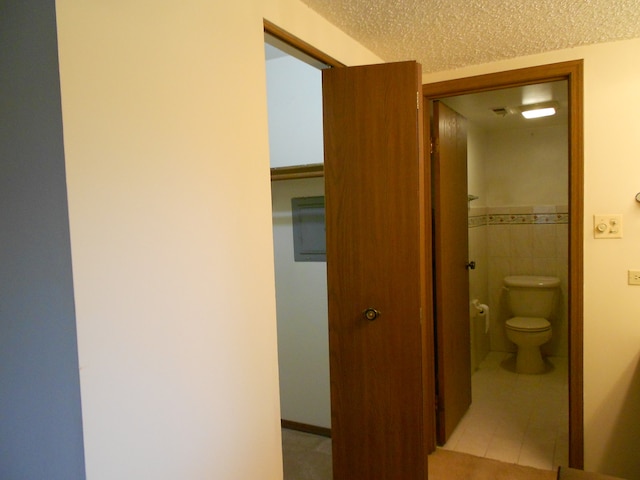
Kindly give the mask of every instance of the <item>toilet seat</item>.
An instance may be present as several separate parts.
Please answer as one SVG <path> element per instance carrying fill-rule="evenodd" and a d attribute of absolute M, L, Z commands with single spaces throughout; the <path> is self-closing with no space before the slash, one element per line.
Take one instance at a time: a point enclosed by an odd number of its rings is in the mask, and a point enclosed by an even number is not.
<path fill-rule="evenodd" d="M 514 317 L 506 321 L 506 327 L 514 331 L 527 332 L 540 332 L 548 330 L 551 328 L 551 324 L 547 319 L 539 317 Z"/>

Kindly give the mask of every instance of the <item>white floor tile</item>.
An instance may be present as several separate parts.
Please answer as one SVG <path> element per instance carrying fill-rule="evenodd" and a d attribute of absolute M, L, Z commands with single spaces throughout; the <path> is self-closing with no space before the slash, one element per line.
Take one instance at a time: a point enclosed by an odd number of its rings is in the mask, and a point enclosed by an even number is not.
<path fill-rule="evenodd" d="M 539 375 L 525 375 L 514 373 L 512 354 L 491 351 L 472 376 L 472 405 L 456 430 L 443 448 L 513 463 L 554 470 L 559 465 L 568 465 L 568 388 L 567 359 L 556 357 L 549 359 L 553 367 L 549 372 Z"/>
<path fill-rule="evenodd" d="M 491 439 L 485 455 L 486 457 L 510 463 L 517 463 L 520 454 L 521 444 L 521 438 L 519 441 L 510 436 L 506 436 L 494 435 Z"/>

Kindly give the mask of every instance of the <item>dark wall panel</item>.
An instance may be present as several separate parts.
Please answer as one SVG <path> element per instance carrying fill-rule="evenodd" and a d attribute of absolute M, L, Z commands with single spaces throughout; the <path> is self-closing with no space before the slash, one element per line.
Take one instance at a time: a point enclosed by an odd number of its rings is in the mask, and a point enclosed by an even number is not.
<path fill-rule="evenodd" d="M 69 234 L 54 1 L 8 0 L 0 2 L 0 478 L 15 480 L 27 479 L 72 480 L 85 478 L 77 346 Z"/>

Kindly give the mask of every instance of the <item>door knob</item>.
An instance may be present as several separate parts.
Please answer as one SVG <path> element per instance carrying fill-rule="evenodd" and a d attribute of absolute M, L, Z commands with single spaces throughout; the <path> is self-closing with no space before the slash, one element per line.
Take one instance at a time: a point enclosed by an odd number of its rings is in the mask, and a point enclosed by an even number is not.
<path fill-rule="evenodd" d="M 474 261 L 470 261 L 467 265 L 466 263 L 466 268 L 469 270 L 474 270 L 476 267 L 476 262 Z"/>
<path fill-rule="evenodd" d="M 363 311 L 364 318 L 370 321 L 374 320 L 380 316 L 380 312 L 374 308 L 370 307 Z"/>

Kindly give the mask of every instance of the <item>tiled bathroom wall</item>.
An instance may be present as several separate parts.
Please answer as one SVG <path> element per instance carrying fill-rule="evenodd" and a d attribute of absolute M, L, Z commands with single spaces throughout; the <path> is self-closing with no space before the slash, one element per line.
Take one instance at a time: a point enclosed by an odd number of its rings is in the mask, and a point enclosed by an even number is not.
<path fill-rule="evenodd" d="M 546 355 L 567 356 L 568 321 L 567 316 L 568 304 L 567 300 L 568 276 L 568 208 L 564 205 L 532 205 L 530 206 L 492 207 L 471 208 L 469 212 L 469 224 L 470 256 L 474 251 L 482 252 L 484 246 L 484 261 L 486 272 L 479 272 L 478 279 L 486 276 L 488 306 L 490 306 L 489 347 L 491 351 L 515 351 L 515 347 L 506 337 L 503 324 L 510 315 L 503 285 L 504 277 L 510 275 L 534 275 L 557 276 L 561 279 L 561 291 L 554 316 L 551 320 L 553 331 L 552 341 L 542 347 Z M 470 277 L 471 286 L 474 282 L 474 277 Z"/>
<path fill-rule="evenodd" d="M 470 321 L 472 340 L 472 371 L 484 359 L 488 351 L 513 352 L 517 349 L 506 337 L 504 326 L 509 314 L 503 288 L 503 278 L 508 275 L 554 275 L 561 279 L 561 292 L 556 315 L 551 319 L 553 331 L 552 340 L 543 347 L 543 352 L 550 355 L 567 356 L 568 215 L 567 200 L 568 145 L 566 125 L 559 124 L 551 126 L 498 130 L 484 130 L 470 122 L 468 128 L 468 193 L 479 198 L 469 202 L 469 260 L 476 260 L 476 269 L 470 272 L 470 300 L 476 299 L 489 305 L 490 319 L 489 329 L 485 332 L 485 319 L 477 316 L 472 307 Z"/>
<path fill-rule="evenodd" d="M 487 249 L 487 239 L 486 208 L 481 208 L 470 209 L 468 236 L 469 234 L 469 260 L 475 261 L 477 267 L 469 272 L 469 297 L 471 301 L 476 300 L 483 304 L 489 304 L 489 291 L 488 276 L 489 268 Z M 487 325 L 487 319 L 471 306 L 470 311 L 471 355 L 471 372 L 475 371 L 490 351 L 490 330 Z M 489 312 L 489 321 L 491 321 L 492 312 L 490 307 Z"/>

